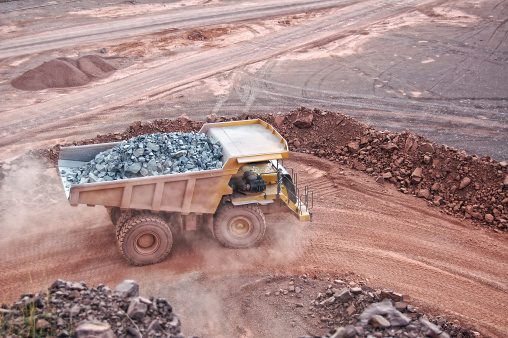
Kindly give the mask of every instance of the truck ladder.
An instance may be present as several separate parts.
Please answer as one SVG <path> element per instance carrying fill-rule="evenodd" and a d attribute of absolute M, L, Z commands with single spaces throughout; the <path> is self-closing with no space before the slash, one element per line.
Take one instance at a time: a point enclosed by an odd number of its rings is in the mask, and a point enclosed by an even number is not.
<path fill-rule="evenodd" d="M 290 170 L 291 182 L 287 183 L 284 183 L 282 171 L 277 160 L 277 197 L 281 199 L 292 211 L 299 219 L 301 221 L 312 221 L 312 209 L 314 206 L 314 201 L 313 190 L 310 189 L 308 185 L 305 185 L 302 192 L 298 184 L 298 174 L 291 168 L 285 168 L 286 170 Z M 290 186 L 292 183 L 293 187 Z"/>

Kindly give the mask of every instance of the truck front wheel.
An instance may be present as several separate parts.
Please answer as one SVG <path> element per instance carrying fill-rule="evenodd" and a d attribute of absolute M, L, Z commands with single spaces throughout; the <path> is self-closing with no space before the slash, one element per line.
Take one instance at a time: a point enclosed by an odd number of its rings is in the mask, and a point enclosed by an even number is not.
<path fill-rule="evenodd" d="M 119 247 L 124 257 L 133 264 L 138 266 L 158 263 L 167 257 L 172 248 L 173 240 L 171 231 L 165 220 L 161 216 L 143 213 L 134 216 L 127 221 L 121 228 L 118 238 Z"/>
<path fill-rule="evenodd" d="M 215 237 L 224 245 L 231 248 L 246 248 L 254 246 L 262 240 L 266 229 L 266 223 L 263 213 L 257 205 L 236 206 L 230 205 L 226 205 L 219 209 L 215 216 L 213 229 Z"/>

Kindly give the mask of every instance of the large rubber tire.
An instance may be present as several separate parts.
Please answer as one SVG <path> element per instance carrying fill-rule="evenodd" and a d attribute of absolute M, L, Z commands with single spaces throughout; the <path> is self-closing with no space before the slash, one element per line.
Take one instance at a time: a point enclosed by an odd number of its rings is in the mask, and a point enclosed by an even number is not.
<path fill-rule="evenodd" d="M 118 225 L 118 222 L 122 214 L 122 212 L 119 207 L 114 207 L 112 208 L 107 208 L 107 212 L 109 217 L 111 221 L 115 227 Z"/>
<path fill-rule="evenodd" d="M 170 229 L 166 222 L 161 216 L 146 213 L 142 213 L 132 217 L 121 226 L 121 230 L 118 237 L 119 246 L 123 256 L 133 264 L 138 266 L 158 263 L 165 259 L 171 250 L 173 242 L 173 237 Z"/>
<path fill-rule="evenodd" d="M 125 210 L 127 211 L 122 211 L 120 217 L 117 222 L 115 232 L 117 240 L 119 241 L 120 235 L 124 225 L 134 216 L 138 215 L 142 213 L 141 211 L 133 210 Z"/>
<path fill-rule="evenodd" d="M 213 230 L 214 230 L 214 235 L 221 243 L 227 247 L 240 249 L 247 248 L 257 245 L 262 239 L 266 230 L 266 225 L 265 218 L 260 208 L 256 205 L 234 206 L 229 204 L 220 208 L 215 215 Z"/>

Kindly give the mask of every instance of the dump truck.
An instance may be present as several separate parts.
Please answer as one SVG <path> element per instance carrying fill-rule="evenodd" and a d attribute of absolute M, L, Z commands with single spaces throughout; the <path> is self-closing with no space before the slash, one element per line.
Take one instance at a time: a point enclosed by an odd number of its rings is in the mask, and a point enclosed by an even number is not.
<path fill-rule="evenodd" d="M 123 256 L 134 265 L 144 265 L 158 263 L 167 257 L 173 245 L 173 234 L 196 230 L 203 226 L 208 227 L 215 238 L 226 247 L 242 249 L 257 245 L 265 235 L 266 223 L 264 214 L 279 212 L 290 212 L 300 221 L 312 221 L 313 193 L 307 185 L 300 190 L 297 180 L 298 176 L 289 168 L 284 168 L 282 161 L 290 156 L 287 142 L 272 126 L 260 119 L 252 120 L 211 123 L 204 124 L 199 132 L 207 135 L 218 141 L 222 148 L 222 168 L 125 179 L 103 182 L 71 184 L 61 175 L 63 185 L 70 205 L 105 206 L 115 228 L 118 245 Z M 96 155 L 116 146 L 118 142 L 60 148 L 58 166 L 61 173 L 81 166 L 94 159 Z"/>

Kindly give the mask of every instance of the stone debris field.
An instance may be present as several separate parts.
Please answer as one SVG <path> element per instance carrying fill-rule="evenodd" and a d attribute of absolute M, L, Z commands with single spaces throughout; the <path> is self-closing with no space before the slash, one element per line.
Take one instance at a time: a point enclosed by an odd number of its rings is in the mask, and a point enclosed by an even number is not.
<path fill-rule="evenodd" d="M 149 336 L 182 337 L 180 319 L 173 313 L 172 306 L 163 298 L 145 298 L 139 296 L 139 284 L 133 280 L 126 280 L 117 285 L 113 291 L 107 286 L 100 284 L 95 288 L 88 288 L 84 282 L 70 282 L 58 279 L 51 286 L 48 290 L 44 290 L 39 293 L 25 293 L 12 306 L 2 305 L 3 319 L 1 323 L 1 332 L 10 334 L 14 337 L 24 336 L 81 337 L 140 337 Z"/>

